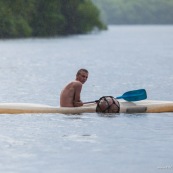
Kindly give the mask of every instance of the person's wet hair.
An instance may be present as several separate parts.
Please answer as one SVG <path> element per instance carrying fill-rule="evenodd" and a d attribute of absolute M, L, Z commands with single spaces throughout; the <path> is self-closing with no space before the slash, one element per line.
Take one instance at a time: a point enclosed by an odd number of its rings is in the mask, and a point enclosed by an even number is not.
<path fill-rule="evenodd" d="M 78 70 L 77 75 L 77 77 L 80 73 L 81 75 L 81 71 L 82 72 L 88 73 L 88 70 L 81 68 L 83 69 Z"/>

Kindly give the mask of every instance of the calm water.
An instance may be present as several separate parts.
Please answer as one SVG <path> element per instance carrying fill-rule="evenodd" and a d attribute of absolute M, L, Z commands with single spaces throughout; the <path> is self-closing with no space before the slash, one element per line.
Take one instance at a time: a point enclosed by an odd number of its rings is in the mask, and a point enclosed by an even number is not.
<path fill-rule="evenodd" d="M 149 99 L 164 100 L 173 100 L 173 75 L 172 71 L 173 57 L 173 26 L 110 26 L 108 31 L 88 35 L 43 39 L 26 39 L 0 40 L 0 102 L 14 102 L 37 103 L 52 105 L 54 106 L 59 105 L 59 95 L 61 90 L 66 83 L 75 78 L 76 71 L 82 67 L 89 69 L 89 78 L 87 82 L 83 87 L 82 96 L 82 101 L 90 101 L 98 99 L 104 95 L 120 96 L 127 91 L 142 88 L 146 88 Z M 36 173 L 40 172 L 45 173 L 53 173 L 57 172 L 62 173 L 98 173 L 116 173 L 131 173 L 138 172 L 142 173 L 173 172 L 173 157 L 172 153 L 173 139 L 173 113 L 151 114 L 124 114 L 114 115 L 107 117 L 94 114 L 73 115 L 51 114 L 44 114 L 0 115 L 0 172 L 11 173 Z"/>

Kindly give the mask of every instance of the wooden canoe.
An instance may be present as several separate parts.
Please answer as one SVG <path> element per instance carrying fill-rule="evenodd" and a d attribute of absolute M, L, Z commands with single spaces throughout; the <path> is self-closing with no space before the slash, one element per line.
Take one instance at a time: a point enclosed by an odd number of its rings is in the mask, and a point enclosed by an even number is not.
<path fill-rule="evenodd" d="M 88 104 L 84 106 L 80 107 L 75 107 L 71 108 L 67 107 L 58 107 L 40 104 L 28 103 L 0 103 L 0 114 L 16 114 L 35 113 L 50 113 L 69 114 L 73 114 L 88 113 L 92 113 L 96 112 L 96 104 Z M 120 113 L 156 113 L 169 112 L 173 112 L 173 101 L 164 101 L 150 100 L 146 100 L 133 102 L 129 102 L 121 100 L 119 101 L 120 105 Z"/>

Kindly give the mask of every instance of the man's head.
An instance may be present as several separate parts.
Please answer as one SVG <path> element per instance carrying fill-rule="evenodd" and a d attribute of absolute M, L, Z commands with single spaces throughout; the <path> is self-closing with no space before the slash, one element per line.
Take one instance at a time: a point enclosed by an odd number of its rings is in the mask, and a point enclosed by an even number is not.
<path fill-rule="evenodd" d="M 80 69 L 80 71 L 79 69 L 76 75 L 76 80 L 80 81 L 83 85 L 86 81 L 88 77 L 88 70 L 84 69 Z"/>

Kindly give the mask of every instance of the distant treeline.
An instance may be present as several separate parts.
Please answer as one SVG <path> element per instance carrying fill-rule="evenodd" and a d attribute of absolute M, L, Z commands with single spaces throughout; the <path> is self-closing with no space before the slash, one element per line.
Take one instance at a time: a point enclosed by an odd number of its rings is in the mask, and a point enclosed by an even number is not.
<path fill-rule="evenodd" d="M 99 29 L 107 29 L 100 19 L 100 14 L 98 8 L 89 0 L 0 0 L 0 38 L 5 38 L 28 37 L 39 37 L 61 35 L 66 35 L 73 34 L 86 33 L 93 30 L 95 27 Z"/>
<path fill-rule="evenodd" d="M 173 0 L 92 0 L 98 7 L 101 11 L 103 21 L 107 23 L 108 24 L 173 24 Z"/>

